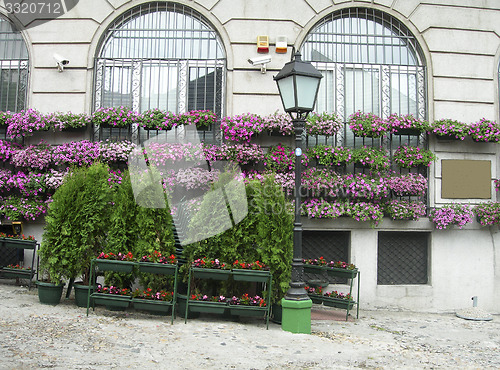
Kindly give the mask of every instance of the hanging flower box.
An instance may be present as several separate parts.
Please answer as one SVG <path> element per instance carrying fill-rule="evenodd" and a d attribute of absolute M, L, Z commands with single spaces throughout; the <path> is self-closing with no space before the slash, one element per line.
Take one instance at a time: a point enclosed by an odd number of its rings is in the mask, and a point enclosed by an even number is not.
<path fill-rule="evenodd" d="M 427 121 L 420 120 L 411 115 L 412 114 L 400 116 L 397 114 L 393 114 L 388 117 L 387 121 L 390 127 L 391 131 L 394 135 L 401 135 L 418 136 L 429 129 L 429 125 Z"/>
<path fill-rule="evenodd" d="M 332 276 L 337 277 L 352 279 L 356 277 L 358 273 L 358 269 L 346 269 L 342 268 L 328 267 L 326 270 L 328 275 Z"/>
<path fill-rule="evenodd" d="M 229 305 L 229 311 L 231 315 L 240 316 L 263 316 L 268 313 L 268 311 L 267 307 L 263 307 L 244 305 Z"/>
<path fill-rule="evenodd" d="M 173 275 L 175 274 L 176 266 L 175 264 L 169 264 L 150 262 L 140 262 L 138 263 L 139 269 L 139 271 L 145 273 L 151 273 L 167 275 Z"/>
<path fill-rule="evenodd" d="M 308 264 L 304 264 L 303 267 L 304 272 L 307 273 L 319 274 L 323 273 L 326 269 L 326 266 L 321 266 Z"/>
<path fill-rule="evenodd" d="M 131 301 L 131 297 L 129 296 L 115 294 L 99 293 L 94 293 L 90 296 L 94 299 L 94 304 L 104 305 L 108 308 L 113 309 L 123 309 L 129 307 Z"/>
<path fill-rule="evenodd" d="M 8 267 L 4 267 L 0 270 L 0 274 L 2 277 L 9 278 L 16 278 L 27 279 L 31 279 L 33 275 L 35 272 L 30 269 L 20 268 Z"/>
<path fill-rule="evenodd" d="M 197 278 L 204 279 L 223 280 L 221 281 L 227 280 L 231 274 L 231 270 L 218 269 L 198 268 L 192 268 L 193 276 Z"/>
<path fill-rule="evenodd" d="M 135 264 L 134 262 L 128 261 L 107 260 L 99 259 L 97 264 L 100 271 L 113 271 L 127 273 L 131 273 Z"/>
<path fill-rule="evenodd" d="M 323 302 L 322 296 L 317 294 L 308 294 L 309 298 L 311 299 L 314 304 L 322 304 Z"/>
<path fill-rule="evenodd" d="M 233 279 L 236 281 L 260 282 L 268 282 L 271 275 L 269 271 L 256 270 L 242 269 L 233 269 L 232 272 Z"/>
<path fill-rule="evenodd" d="M 189 300 L 189 310 L 193 312 L 206 313 L 219 314 L 223 314 L 226 308 L 227 308 L 227 304 L 224 302 L 201 301 L 197 300 Z"/>
<path fill-rule="evenodd" d="M 134 309 L 146 311 L 153 313 L 164 314 L 168 314 L 172 307 L 173 303 L 170 301 L 166 301 L 146 299 L 136 298 L 132 298 L 131 301 Z"/>
<path fill-rule="evenodd" d="M 326 306 L 340 308 L 345 309 L 349 309 L 350 311 L 354 305 L 354 301 L 345 299 L 326 297 L 324 296 L 321 298 L 324 305 Z"/>
<path fill-rule="evenodd" d="M 411 136 L 418 136 L 422 134 L 422 131 L 415 129 L 408 128 L 406 129 L 398 129 L 392 133 L 395 135 L 404 136 L 402 135 Z"/>
<path fill-rule="evenodd" d="M 7 247 L 25 249 L 35 249 L 36 244 L 35 240 L 22 239 L 12 238 L 5 237 L 7 238 L 0 238 L 1 244 L 2 242 L 3 247 Z"/>

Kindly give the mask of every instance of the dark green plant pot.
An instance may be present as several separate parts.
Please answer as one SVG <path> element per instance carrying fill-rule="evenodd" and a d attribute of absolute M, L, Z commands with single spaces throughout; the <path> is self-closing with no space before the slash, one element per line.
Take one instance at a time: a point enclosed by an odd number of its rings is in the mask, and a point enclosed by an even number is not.
<path fill-rule="evenodd" d="M 268 311 L 269 310 L 265 307 L 251 306 L 237 305 L 229 305 L 229 310 L 231 315 L 238 316 L 264 316 Z"/>
<path fill-rule="evenodd" d="M 38 293 L 40 303 L 45 304 L 52 305 L 56 305 L 60 303 L 64 285 L 64 283 L 59 283 L 59 284 L 43 282 L 37 281 Z"/>
<path fill-rule="evenodd" d="M 237 269 L 233 269 L 232 272 L 233 279 L 236 281 L 259 282 L 266 282 L 269 280 L 270 274 L 268 271 L 253 270 Z"/>
<path fill-rule="evenodd" d="M 200 301 L 191 301 L 190 299 L 189 304 L 189 310 L 195 312 L 204 313 L 219 314 L 223 314 L 226 308 L 227 308 L 227 304 L 225 303 L 220 302 Z"/>
<path fill-rule="evenodd" d="M 231 270 L 216 269 L 198 268 L 192 268 L 193 273 L 194 277 L 202 279 L 206 279 L 221 280 L 223 281 L 228 279 L 231 273 Z"/>
<path fill-rule="evenodd" d="M 80 282 L 78 282 L 73 285 L 75 294 L 75 304 L 79 307 L 87 307 L 88 295 L 90 289 L 91 289 L 91 293 L 93 293 L 95 289 L 95 287 L 91 287 Z M 94 305 L 93 304 L 93 300 L 91 297 L 90 302 L 90 306 Z"/>
<path fill-rule="evenodd" d="M 163 274 L 166 275 L 174 275 L 175 273 L 176 265 L 174 264 L 165 264 L 149 262 L 139 262 L 139 271 L 145 273 Z"/>
<path fill-rule="evenodd" d="M 145 299 L 133 298 L 132 301 L 133 308 L 137 310 L 146 311 L 152 314 L 159 315 L 167 315 L 171 311 L 172 305 L 172 301 L 165 301 L 151 300 Z"/>
<path fill-rule="evenodd" d="M 274 303 L 273 303 L 271 307 L 271 321 L 278 324 L 281 324 L 282 320 L 282 306 L 278 304 Z"/>
<path fill-rule="evenodd" d="M 134 262 L 126 261 L 107 260 L 101 259 L 103 260 L 98 260 L 97 264 L 100 271 L 113 271 L 127 273 L 131 273 L 135 264 Z"/>

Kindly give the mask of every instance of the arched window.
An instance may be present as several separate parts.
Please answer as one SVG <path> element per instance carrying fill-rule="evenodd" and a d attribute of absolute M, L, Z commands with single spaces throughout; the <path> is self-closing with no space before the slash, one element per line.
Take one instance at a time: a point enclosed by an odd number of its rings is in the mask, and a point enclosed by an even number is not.
<path fill-rule="evenodd" d="M 203 16 L 189 7 L 177 3 L 154 2 L 141 5 L 126 12 L 116 19 L 108 29 L 102 40 L 95 63 L 96 70 L 95 77 L 94 110 L 101 107 L 126 106 L 140 112 L 153 108 L 158 108 L 176 113 L 204 109 L 212 110 L 220 116 L 223 111 L 225 70 L 226 62 L 224 50 L 216 32 Z"/>
<path fill-rule="evenodd" d="M 386 119 L 391 113 L 411 114 L 421 119 L 427 118 L 425 83 L 426 75 L 425 62 L 416 39 L 404 25 L 392 16 L 377 10 L 362 8 L 348 8 L 333 13 L 322 19 L 308 35 L 301 49 L 304 60 L 311 61 L 323 74 L 316 110 L 320 111 L 335 112 L 344 120 L 356 111 L 372 112 Z"/>
<path fill-rule="evenodd" d="M 28 52 L 24 41 L 19 31 L 17 31 L 10 21 L 2 16 L 0 16 L 0 107 L 0 111 L 6 111 L 17 112 L 26 108 L 26 103 L 28 76 Z"/>

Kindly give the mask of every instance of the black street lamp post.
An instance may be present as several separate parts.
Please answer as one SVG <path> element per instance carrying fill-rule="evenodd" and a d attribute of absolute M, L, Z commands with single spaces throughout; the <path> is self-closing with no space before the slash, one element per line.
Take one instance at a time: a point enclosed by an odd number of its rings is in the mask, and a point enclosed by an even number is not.
<path fill-rule="evenodd" d="M 285 296 L 285 300 L 295 301 L 310 300 L 304 288 L 305 284 L 303 280 L 302 243 L 301 200 L 301 179 L 302 137 L 305 126 L 305 121 L 309 113 L 313 110 L 317 97 L 320 81 L 323 76 L 312 64 L 301 60 L 301 54 L 297 52 L 292 60 L 286 64 L 274 78 L 277 83 L 279 91 L 285 111 L 291 116 L 295 134 L 295 211 L 293 249 L 292 272 L 290 287 Z"/>

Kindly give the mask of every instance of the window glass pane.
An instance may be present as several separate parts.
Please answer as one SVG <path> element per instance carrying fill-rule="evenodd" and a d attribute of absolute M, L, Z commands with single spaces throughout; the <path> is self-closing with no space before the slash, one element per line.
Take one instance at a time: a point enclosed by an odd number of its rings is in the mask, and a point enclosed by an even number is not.
<path fill-rule="evenodd" d="M 379 72 L 375 69 L 347 68 L 345 71 L 345 95 L 346 117 L 359 110 L 363 112 L 371 112 L 377 115 L 380 115 L 380 98 L 379 93 L 380 89 Z"/>
<path fill-rule="evenodd" d="M 164 110 L 173 111 L 177 111 L 177 96 L 178 74 L 177 65 L 165 63 L 161 63 L 156 65 L 144 64 L 142 68 L 141 110 L 142 111 L 153 108 L 158 108 Z"/>
<path fill-rule="evenodd" d="M 26 46 L 21 35 L 8 20 L 0 16 L 0 50 L 0 111 L 8 111 L 17 112 L 25 108 L 28 72 L 28 55 Z"/>
<path fill-rule="evenodd" d="M 96 62 L 96 90 L 94 107 L 126 105 L 137 111 L 158 108 L 178 113 L 193 109 L 210 109 L 220 116 L 222 115 L 223 86 L 225 69 L 225 55 L 220 41 L 216 33 L 203 16 L 187 6 L 166 2 L 154 2 L 140 5 L 126 12 L 113 23 L 109 29 Z M 103 64 L 106 68 L 98 69 Z"/>

